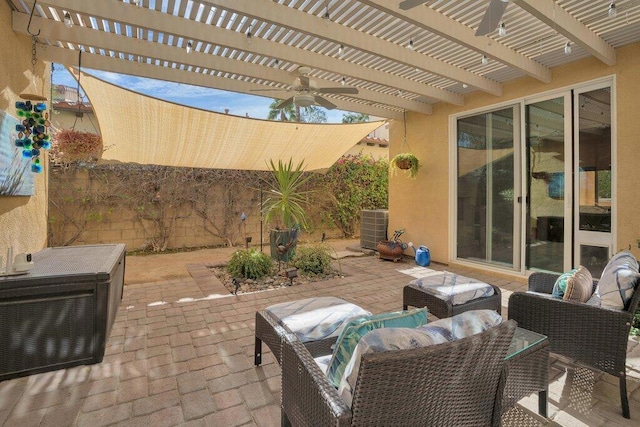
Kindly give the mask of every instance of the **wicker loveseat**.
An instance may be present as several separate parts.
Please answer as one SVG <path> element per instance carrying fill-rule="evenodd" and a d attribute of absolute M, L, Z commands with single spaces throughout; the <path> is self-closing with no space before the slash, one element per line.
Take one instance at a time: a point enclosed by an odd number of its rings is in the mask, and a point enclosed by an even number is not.
<path fill-rule="evenodd" d="M 516 327 L 515 321 L 508 321 L 475 335 L 454 341 L 425 347 L 365 354 L 361 358 L 350 407 L 318 366 L 307 348 L 291 333 L 282 330 L 282 425 L 305 426 L 350 426 L 354 425 L 435 426 L 475 426 L 500 425 L 502 399 L 506 377 L 505 358 Z"/>
<path fill-rule="evenodd" d="M 633 317 L 640 301 L 640 293 L 637 288 L 623 310 L 618 310 L 593 306 L 588 304 L 550 297 L 555 283 L 559 275 L 535 272 L 528 278 L 528 293 L 516 292 L 510 296 L 508 307 L 509 318 L 517 321 L 519 327 L 531 330 L 547 336 L 550 344 L 550 351 L 576 360 L 581 363 L 619 378 L 619 384 L 622 410 L 624 418 L 630 418 L 630 414 L 626 388 L 626 371 L 625 367 L 629 332 Z M 592 288 L 596 289 L 597 281 Z"/>

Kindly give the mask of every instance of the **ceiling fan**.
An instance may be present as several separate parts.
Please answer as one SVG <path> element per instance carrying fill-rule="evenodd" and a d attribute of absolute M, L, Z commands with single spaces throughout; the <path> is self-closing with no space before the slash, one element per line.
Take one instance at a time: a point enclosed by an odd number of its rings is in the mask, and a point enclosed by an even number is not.
<path fill-rule="evenodd" d="M 275 106 L 274 109 L 282 109 L 293 103 L 300 107 L 308 107 L 315 104 L 323 107 L 327 109 L 335 109 L 337 106 L 318 94 L 328 93 L 335 94 L 358 94 L 358 89 L 353 87 L 316 87 L 315 83 L 307 76 L 311 71 L 311 67 L 301 66 L 293 73 L 294 79 L 289 90 L 297 92 L 296 94 L 282 101 Z M 281 89 L 257 89 L 253 91 L 278 91 Z"/>
<path fill-rule="evenodd" d="M 488 34 L 496 29 L 501 21 L 509 0 L 491 0 L 489 5 L 475 34 L 477 36 L 483 36 Z M 399 5 L 400 9 L 407 10 L 427 2 L 429 0 L 404 0 Z"/>

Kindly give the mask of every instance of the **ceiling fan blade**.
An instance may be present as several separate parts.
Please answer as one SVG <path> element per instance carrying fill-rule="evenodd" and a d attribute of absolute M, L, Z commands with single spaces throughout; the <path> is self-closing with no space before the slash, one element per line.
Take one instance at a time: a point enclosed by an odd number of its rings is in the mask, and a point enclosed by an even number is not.
<path fill-rule="evenodd" d="M 288 106 L 293 103 L 294 99 L 294 97 L 291 97 L 282 101 L 273 108 L 277 110 L 279 109 L 282 109 Z"/>
<path fill-rule="evenodd" d="M 315 90 L 319 93 L 323 93 L 344 94 L 358 94 L 359 92 L 357 88 L 351 87 L 327 87 L 323 88 L 319 88 Z"/>
<path fill-rule="evenodd" d="M 407 10 L 427 2 L 427 0 L 404 0 L 399 4 L 399 8 L 402 10 Z"/>
<path fill-rule="evenodd" d="M 251 92 L 259 92 L 276 91 L 281 91 L 279 92 L 285 91 L 289 91 L 289 89 L 250 89 Z"/>
<path fill-rule="evenodd" d="M 483 36 L 495 30 L 500 22 L 505 11 L 508 3 L 501 0 L 491 0 L 491 3 L 489 5 L 475 34 L 477 36 Z"/>
<path fill-rule="evenodd" d="M 325 108 L 330 110 L 333 109 L 337 108 L 337 106 L 324 98 L 320 96 L 316 95 L 314 98 L 316 103 Z"/>

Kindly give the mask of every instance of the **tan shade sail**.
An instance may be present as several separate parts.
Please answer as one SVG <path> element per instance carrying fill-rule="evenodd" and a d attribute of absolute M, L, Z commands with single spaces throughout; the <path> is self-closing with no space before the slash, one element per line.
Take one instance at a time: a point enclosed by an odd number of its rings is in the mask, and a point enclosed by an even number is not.
<path fill-rule="evenodd" d="M 271 121 L 245 118 L 182 106 L 126 90 L 82 72 L 81 84 L 94 109 L 106 149 L 103 155 L 103 161 L 113 161 L 172 166 L 220 169 L 269 170 L 268 164 L 270 159 L 287 161 L 291 158 L 295 164 L 304 159 L 306 171 L 326 169 L 363 138 L 384 123 L 382 121 L 353 124 L 311 124 Z"/>

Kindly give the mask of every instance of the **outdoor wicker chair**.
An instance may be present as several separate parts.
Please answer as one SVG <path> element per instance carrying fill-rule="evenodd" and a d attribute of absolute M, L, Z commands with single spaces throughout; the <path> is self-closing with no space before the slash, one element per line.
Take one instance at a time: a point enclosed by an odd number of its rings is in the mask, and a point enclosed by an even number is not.
<path fill-rule="evenodd" d="M 582 303 L 559 299 L 533 293 L 515 292 L 510 297 L 508 307 L 508 317 L 517 321 L 519 327 L 531 330 L 547 336 L 550 343 L 550 351 L 574 359 L 590 368 L 594 368 L 619 378 L 619 385 L 622 410 L 624 418 L 630 418 L 630 414 L 626 388 L 626 372 L 625 367 L 629 332 L 633 317 L 640 301 L 640 293 L 637 288 L 624 310 L 602 308 Z M 558 275 L 546 273 L 533 273 L 528 280 L 528 289 L 532 292 L 551 295 L 553 287 Z"/>
<path fill-rule="evenodd" d="M 317 297 L 276 304 L 256 312 L 255 329 L 254 362 L 257 367 L 262 363 L 262 345 L 263 341 L 271 350 L 279 364 L 281 359 L 280 348 L 283 332 L 292 332 L 298 334 L 313 356 L 329 353 L 341 330 L 342 326 L 350 320 L 372 314 L 358 306 L 336 297 Z M 307 334 L 312 331 L 316 333 L 316 338 L 304 337 L 305 330 Z M 297 319 L 292 325 L 291 316 Z M 319 317 L 323 322 L 318 323 Z"/>
<path fill-rule="evenodd" d="M 410 426 L 477 426 L 500 425 L 502 398 L 506 377 L 505 358 L 516 327 L 515 322 L 509 321 L 478 334 L 451 342 L 419 348 L 366 354 L 362 357 L 350 408 L 318 366 L 305 346 L 291 333 L 285 334 L 282 341 L 282 425 L 305 426 L 349 426 L 353 425 Z"/>

